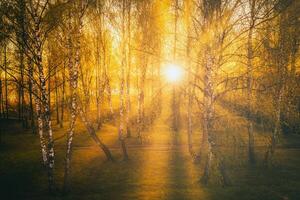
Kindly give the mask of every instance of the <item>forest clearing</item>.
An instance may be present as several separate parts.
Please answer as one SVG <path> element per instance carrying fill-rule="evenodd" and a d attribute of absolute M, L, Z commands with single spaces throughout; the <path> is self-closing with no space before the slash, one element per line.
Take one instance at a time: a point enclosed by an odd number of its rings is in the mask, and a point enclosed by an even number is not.
<path fill-rule="evenodd" d="M 236 152 L 231 154 L 229 172 L 233 182 L 232 186 L 223 187 L 220 183 L 220 176 L 216 173 L 211 183 L 207 186 L 199 185 L 199 178 L 203 169 L 204 165 L 192 161 L 188 152 L 186 133 L 179 131 L 177 137 L 168 125 L 170 114 L 165 109 L 162 114 L 145 133 L 147 139 L 142 145 L 136 137 L 128 139 L 128 151 L 131 156 L 130 161 L 123 161 L 118 142 L 117 129 L 109 123 L 104 125 L 98 133 L 114 154 L 117 161 L 113 162 L 106 161 L 104 155 L 90 138 L 82 126 L 79 129 L 74 141 L 74 151 L 72 169 L 73 173 L 70 194 L 63 196 L 47 196 L 47 190 L 46 177 L 40 165 L 39 139 L 29 133 L 23 134 L 6 135 L 2 136 L 1 160 L 6 165 L 1 165 L 1 185 L 2 195 L 8 199 L 179 199 L 226 199 L 230 200 L 239 199 L 298 199 L 299 195 L 300 145 L 299 136 L 288 137 L 278 150 L 275 160 L 276 165 L 268 170 L 261 164 L 253 168 L 248 166 L 244 156 L 246 147 L 241 150 L 229 149 Z M 61 186 L 63 178 L 65 141 L 61 139 L 56 142 L 56 183 Z M 228 127 L 226 131 L 240 132 L 236 124 Z M 56 127 L 54 129 L 59 137 L 67 131 Z M 257 133 L 258 140 L 264 137 L 264 133 Z M 264 152 L 265 148 L 258 148 L 258 152 Z M 200 140 L 201 134 L 194 136 Z M 22 146 L 18 140 L 22 140 Z M 25 145 L 29 142 L 33 145 Z"/>

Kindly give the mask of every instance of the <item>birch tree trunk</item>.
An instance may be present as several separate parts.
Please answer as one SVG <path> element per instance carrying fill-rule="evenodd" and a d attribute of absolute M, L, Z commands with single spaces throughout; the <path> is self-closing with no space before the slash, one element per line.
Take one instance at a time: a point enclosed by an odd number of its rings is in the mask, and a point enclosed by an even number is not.
<path fill-rule="evenodd" d="M 223 185 L 232 185 L 228 175 L 225 165 L 224 159 L 220 153 L 216 146 L 216 142 L 213 135 L 213 127 L 215 114 L 214 107 L 215 96 L 213 75 L 214 59 L 215 59 L 211 48 L 207 46 L 207 49 L 205 53 L 207 57 L 206 58 L 205 70 L 204 75 L 204 115 L 203 134 L 202 144 L 203 146 L 205 142 L 207 145 L 207 157 L 204 172 L 200 180 L 205 186 L 210 178 L 210 172 L 213 158 L 215 158 L 218 168 L 221 174 Z"/>
<path fill-rule="evenodd" d="M 47 156 L 47 152 L 46 141 L 44 135 L 44 130 L 43 132 L 44 126 L 41 112 L 41 103 L 39 98 L 37 97 L 39 94 L 37 90 L 35 85 L 34 80 L 33 74 L 32 73 L 30 78 L 32 87 L 32 91 L 35 92 L 34 98 L 35 98 L 36 113 L 38 130 L 39 137 L 40 141 L 42 156 L 43 163 L 46 168 L 47 164 L 47 160 L 48 162 Z"/>
<path fill-rule="evenodd" d="M 271 54 L 275 62 L 276 72 L 274 78 L 274 86 L 275 84 L 273 97 L 274 117 L 274 127 L 271 138 L 271 142 L 265 155 L 265 159 L 264 161 L 266 166 L 269 166 L 273 159 L 277 142 L 279 137 L 281 134 L 281 121 L 282 109 L 283 99 L 285 92 L 286 83 L 287 75 L 287 68 L 289 56 L 288 53 L 287 36 L 286 37 L 287 28 L 286 24 L 287 18 L 284 13 L 281 13 L 279 17 L 279 30 L 278 43 L 277 47 L 273 50 Z"/>
<path fill-rule="evenodd" d="M 206 60 L 204 76 L 204 97 L 203 101 L 204 107 L 203 131 L 202 143 L 202 147 L 204 147 L 205 143 L 207 147 L 207 158 L 205 166 L 204 172 L 201 178 L 201 182 L 204 184 L 207 184 L 210 177 L 211 161 L 212 163 L 213 155 L 213 147 L 214 143 L 213 143 L 211 134 L 213 115 L 213 97 L 212 68 L 213 62 L 211 53 L 209 47 L 207 47 L 207 49 L 205 53 L 206 55 Z"/>
<path fill-rule="evenodd" d="M 44 125 L 42 115 L 41 101 L 39 97 L 40 95 L 40 93 L 38 91 L 34 76 L 33 72 L 33 68 L 32 63 L 29 63 L 29 77 L 31 88 L 31 94 L 36 94 L 34 95 L 33 95 L 35 104 L 37 123 L 37 125 L 41 148 L 43 165 L 44 165 L 46 168 L 48 159 L 47 156 L 47 150 L 46 139 L 44 135 Z M 32 126 L 34 126 L 34 117 L 32 113 Z"/>
<path fill-rule="evenodd" d="M 278 89 L 278 93 L 274 99 L 275 113 L 275 119 L 274 128 L 272 132 L 271 141 L 267 151 L 265 155 L 264 162 L 264 164 L 268 167 L 272 162 L 275 151 L 278 138 L 281 133 L 281 107 L 283 95 L 283 88 L 282 86 Z"/>
<path fill-rule="evenodd" d="M 53 192 L 54 186 L 54 143 L 53 139 L 52 126 L 50 116 L 50 109 L 46 87 L 46 83 L 41 60 L 41 52 L 38 53 L 38 58 L 36 59 L 40 60 L 39 64 L 37 65 L 39 73 L 39 78 L 41 86 L 41 101 L 44 108 L 44 112 L 42 112 L 42 120 L 43 118 L 45 123 L 44 125 L 45 131 L 47 134 L 47 140 L 48 138 L 47 145 L 47 162 L 48 172 L 49 190 Z"/>
<path fill-rule="evenodd" d="M 47 165 L 48 173 L 49 191 L 53 191 L 54 187 L 54 145 L 52 129 L 51 121 L 50 116 L 50 107 L 48 97 L 49 99 L 48 93 L 46 87 L 46 81 L 44 73 L 44 68 L 42 62 L 42 43 L 41 36 L 40 21 L 39 17 L 36 12 L 35 15 L 35 25 L 34 34 L 35 42 L 34 44 L 36 49 L 35 56 L 35 60 L 38 71 L 38 75 L 41 89 L 41 103 L 43 107 L 43 112 L 41 112 L 41 118 L 44 119 L 44 129 L 47 134 Z"/>
<path fill-rule="evenodd" d="M 93 126 L 90 122 L 88 118 L 86 113 L 85 113 L 80 105 L 81 104 L 76 105 L 78 106 L 77 109 L 80 115 L 81 119 L 85 126 L 88 132 L 92 138 L 100 148 L 101 148 L 105 155 L 108 161 L 114 161 L 114 159 L 109 149 L 102 141 L 97 135 L 95 130 Z"/>
<path fill-rule="evenodd" d="M 64 183 L 63 188 L 63 192 L 67 192 L 69 185 L 69 180 L 71 164 L 72 150 L 72 144 L 74 135 L 76 118 L 77 116 L 77 94 L 78 78 L 78 74 L 80 62 L 80 45 L 81 21 L 81 17 L 75 19 L 75 28 L 73 29 L 71 24 L 72 22 L 72 17 L 71 13 L 75 11 L 71 10 L 69 11 L 68 40 L 68 65 L 70 84 L 70 92 L 71 100 L 70 105 L 71 103 L 70 109 L 71 107 L 70 114 L 70 125 L 69 130 L 67 134 L 67 147 L 65 161 Z M 72 37 L 74 37 L 76 43 L 73 47 Z M 73 48 L 75 49 L 75 57 L 73 63 Z M 81 13 L 80 14 L 82 17 Z M 78 25 L 77 23 L 78 20 Z M 81 6 L 80 7 L 81 10 Z"/>

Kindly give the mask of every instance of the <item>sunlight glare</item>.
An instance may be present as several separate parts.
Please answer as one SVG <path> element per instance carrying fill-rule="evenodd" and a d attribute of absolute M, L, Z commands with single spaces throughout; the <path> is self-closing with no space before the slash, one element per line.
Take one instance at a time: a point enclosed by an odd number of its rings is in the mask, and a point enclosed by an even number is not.
<path fill-rule="evenodd" d="M 177 82 L 181 80 L 183 76 L 183 71 L 182 67 L 178 66 L 180 65 L 174 64 L 169 64 L 165 67 L 164 71 L 164 75 L 166 79 L 169 82 L 173 82 L 171 83 Z"/>

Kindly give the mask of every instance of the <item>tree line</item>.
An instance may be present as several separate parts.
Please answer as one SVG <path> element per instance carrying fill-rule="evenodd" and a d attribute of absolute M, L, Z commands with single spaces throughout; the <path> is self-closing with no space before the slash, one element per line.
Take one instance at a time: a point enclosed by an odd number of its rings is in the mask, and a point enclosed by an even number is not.
<path fill-rule="evenodd" d="M 194 161 L 206 163 L 201 182 L 207 184 L 210 177 L 213 161 L 217 164 L 224 185 L 231 184 L 226 168 L 226 160 L 218 146 L 216 128 L 219 117 L 217 106 L 221 105 L 240 114 L 247 119 L 247 157 L 249 164 L 254 165 L 258 162 L 255 146 L 255 128 L 260 122 L 271 131 L 270 140 L 263 161 L 267 166 L 271 163 L 279 138 L 285 133 L 299 133 L 299 47 L 300 25 L 299 18 L 300 4 L 295 0 L 156 0 L 16 0 L 1 0 L 0 5 L 0 41 L 1 45 L 0 94 L 0 114 L 2 119 L 14 118 L 20 121 L 24 128 L 29 128 L 39 136 L 43 163 L 48 174 L 49 190 L 53 191 L 55 186 L 54 175 L 55 155 L 53 122 L 63 128 L 67 122 L 64 186 L 63 190 L 68 191 L 73 141 L 77 121 L 83 123 L 88 133 L 111 162 L 115 159 L 110 150 L 96 133 L 107 119 L 114 122 L 118 129 L 118 137 L 124 160 L 129 158 L 126 144 L 126 140 L 134 135 L 142 142 L 143 132 L 154 120 L 160 114 L 162 98 L 165 82 L 161 76 L 163 66 L 170 62 L 177 63 L 183 66 L 185 73 L 185 80 L 174 89 L 174 101 L 172 107 L 172 126 L 175 132 L 181 129 L 180 124 L 187 129 L 188 149 Z M 193 134 L 199 126 L 201 130 L 200 150 L 193 148 Z"/>

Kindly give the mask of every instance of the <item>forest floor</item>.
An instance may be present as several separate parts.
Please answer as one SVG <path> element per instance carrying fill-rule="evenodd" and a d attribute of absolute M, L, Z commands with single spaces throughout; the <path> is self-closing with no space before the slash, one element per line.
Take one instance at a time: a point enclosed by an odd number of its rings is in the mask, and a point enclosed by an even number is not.
<path fill-rule="evenodd" d="M 0 199 L 6 200 L 13 199 L 31 199 L 35 200 L 46 199 L 82 199 L 129 200 L 134 199 L 138 200 L 151 199 L 181 200 L 185 199 L 210 200 L 296 200 L 300 199 L 300 138 L 296 136 L 289 136 L 276 151 L 274 167 L 264 168 L 259 162 L 261 152 L 259 140 L 265 137 L 263 133 L 256 132 L 258 161 L 256 167 L 249 167 L 244 160 L 243 153 L 233 148 L 231 152 L 236 152 L 233 157 L 228 157 L 227 169 L 233 182 L 233 186 L 221 187 L 218 172 L 212 172 L 212 178 L 208 186 L 204 186 L 199 183 L 199 179 L 203 171 L 203 162 L 199 164 L 193 162 L 188 152 L 186 137 L 186 131 L 173 132 L 170 127 L 170 112 L 166 105 L 160 116 L 148 130 L 143 133 L 144 139 L 142 145 L 136 137 L 127 139 L 130 161 L 123 161 L 120 151 L 116 127 L 109 123 L 105 124 L 98 134 L 111 149 L 116 159 L 114 163 L 105 161 L 104 155 L 86 133 L 82 124 L 77 123 L 77 132 L 74 144 L 74 150 L 72 164 L 71 190 L 67 196 L 58 195 L 50 197 L 47 193 L 47 180 L 45 171 L 41 165 L 38 136 L 28 133 L 21 134 L 11 133 L 2 133 L 0 148 Z M 55 141 L 56 161 L 55 176 L 57 187 L 61 188 L 64 167 L 65 138 Z M 235 119 L 225 127 L 221 125 L 224 137 L 228 139 L 228 134 L 232 135 L 236 132 L 242 132 L 246 130 L 240 128 L 244 123 L 235 123 L 239 116 L 230 115 Z M 66 133 L 66 128 L 62 129 L 54 127 L 55 138 L 59 138 Z M 200 134 L 195 132 L 194 141 L 200 141 Z"/>

